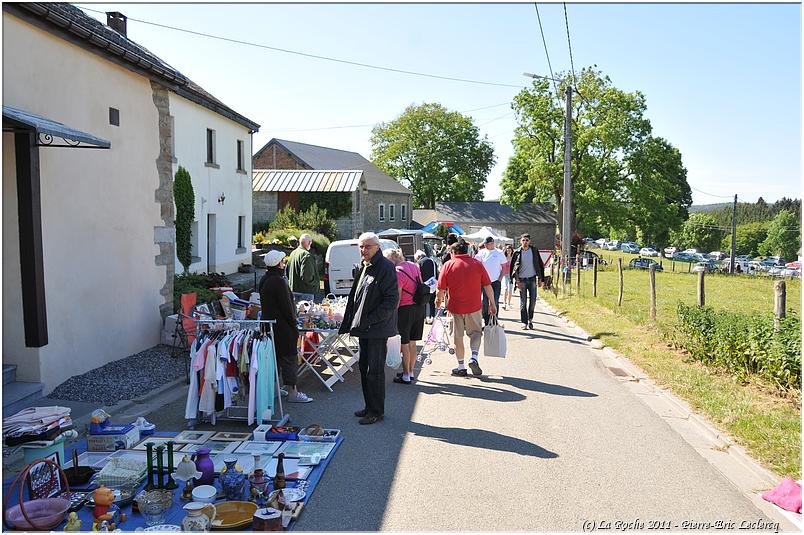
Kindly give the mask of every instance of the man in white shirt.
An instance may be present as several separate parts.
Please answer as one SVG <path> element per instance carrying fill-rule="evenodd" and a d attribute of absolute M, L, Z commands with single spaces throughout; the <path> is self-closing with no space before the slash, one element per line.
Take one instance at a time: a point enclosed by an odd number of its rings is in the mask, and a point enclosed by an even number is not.
<path fill-rule="evenodd" d="M 500 250 L 495 248 L 494 240 L 490 235 L 485 239 L 484 244 L 475 257 L 479 261 L 482 263 L 487 272 L 492 283 L 492 287 L 495 301 L 495 308 L 499 310 L 499 299 L 501 292 L 501 281 L 504 275 L 503 268 L 507 261 L 505 256 Z M 482 312 L 485 326 L 489 323 L 488 300 L 483 291 Z"/>

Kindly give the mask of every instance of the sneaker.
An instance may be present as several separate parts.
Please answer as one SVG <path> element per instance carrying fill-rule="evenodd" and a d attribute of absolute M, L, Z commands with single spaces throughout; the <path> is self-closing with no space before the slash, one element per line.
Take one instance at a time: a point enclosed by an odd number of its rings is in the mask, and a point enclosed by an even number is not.
<path fill-rule="evenodd" d="M 519 328 L 526 331 L 529 327 L 527 323 L 525 323 Z"/>
<path fill-rule="evenodd" d="M 467 375 L 467 371 L 466 369 L 462 369 L 456 368 L 457 369 L 452 369 L 451 375 L 452 374 L 453 376 L 466 377 Z"/>
<path fill-rule="evenodd" d="M 280 389 L 280 393 L 281 397 L 288 397 L 288 391 L 284 389 Z"/>
<path fill-rule="evenodd" d="M 288 397 L 287 401 L 293 403 L 305 403 L 312 402 L 313 398 L 309 397 L 304 393 L 300 391 L 296 391 L 298 392 L 293 396 Z"/>
<path fill-rule="evenodd" d="M 366 409 L 362 409 L 354 412 L 354 416 L 359 417 L 364 417 L 368 415 L 368 411 Z"/>
<path fill-rule="evenodd" d="M 470 360 L 469 365 L 470 368 L 473 374 L 473 375 L 477 376 L 482 375 L 482 370 L 476 360 Z"/>
<path fill-rule="evenodd" d="M 528 328 L 529 330 L 533 330 L 534 329 L 533 324 L 532 322 L 528 322 Z"/>
<path fill-rule="evenodd" d="M 400 375 L 399 377 L 395 377 L 393 380 L 394 383 L 401 384 L 409 385 L 413 382 L 410 380 L 404 380 Z"/>
<path fill-rule="evenodd" d="M 398 372 L 395 376 L 397 378 L 402 378 L 402 372 Z M 410 381 L 412 382 L 416 381 L 416 379 L 413 374 L 410 377 Z M 395 380 L 394 382 L 396 382 Z"/>

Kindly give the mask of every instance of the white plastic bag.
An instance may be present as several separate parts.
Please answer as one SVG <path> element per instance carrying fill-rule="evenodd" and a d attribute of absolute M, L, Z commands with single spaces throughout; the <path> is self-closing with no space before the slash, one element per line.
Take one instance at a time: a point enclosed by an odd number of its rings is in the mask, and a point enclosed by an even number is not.
<path fill-rule="evenodd" d="M 401 341 L 401 335 L 398 334 L 387 339 L 387 349 L 386 364 L 389 368 L 396 369 L 402 364 Z"/>
<path fill-rule="evenodd" d="M 484 356 L 505 358 L 507 350 L 507 345 L 504 327 L 498 324 L 497 315 L 491 315 L 489 319 L 489 324 L 483 328 Z"/>

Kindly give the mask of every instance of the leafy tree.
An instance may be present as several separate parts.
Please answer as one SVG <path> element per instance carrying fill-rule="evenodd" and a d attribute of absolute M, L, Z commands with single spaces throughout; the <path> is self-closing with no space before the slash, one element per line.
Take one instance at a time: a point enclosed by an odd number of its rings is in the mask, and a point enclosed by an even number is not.
<path fill-rule="evenodd" d="M 176 208 L 176 218 L 175 222 L 176 234 L 176 251 L 177 257 L 182 265 L 185 273 L 187 273 L 192 262 L 192 223 L 194 219 L 194 193 L 190 173 L 180 165 L 174 177 L 173 189 L 174 201 Z"/>
<path fill-rule="evenodd" d="M 337 231 L 337 226 L 334 220 L 329 217 L 326 209 L 321 209 L 314 203 L 306 210 L 298 213 L 292 206 L 286 205 L 276 213 L 274 218 L 267 227 L 270 231 L 296 229 L 310 229 L 316 233 L 321 234 L 331 240 L 335 238 Z"/>
<path fill-rule="evenodd" d="M 493 148 L 485 135 L 481 140 L 478 128 L 470 117 L 448 110 L 438 103 L 425 103 L 418 106 L 410 104 L 395 121 L 376 126 L 371 133 L 372 159 L 378 167 L 413 191 L 413 204 L 417 207 L 434 209 L 436 201 L 467 201 L 482 200 L 487 177 L 495 162 Z"/>
<path fill-rule="evenodd" d="M 644 95 L 640 92 L 628 93 L 614 87 L 609 78 L 593 68 L 584 68 L 574 87 L 572 133 L 573 226 L 585 234 L 630 234 L 646 242 L 665 242 L 670 231 L 681 227 L 692 201 L 679 151 L 666 140 L 650 136 L 652 126 L 645 116 L 646 104 Z M 560 215 L 563 209 L 564 102 L 555 95 L 550 81 L 538 79 L 515 97 L 513 106 L 519 123 L 513 141 L 515 153 L 510 160 L 501 182 L 503 203 L 514 205 L 524 202 L 556 201 Z M 572 78 L 570 73 L 559 73 L 561 95 Z"/>
<path fill-rule="evenodd" d="M 761 222 L 738 225 L 736 228 L 736 254 L 744 254 L 754 257 L 759 254 L 759 246 L 767 238 L 768 223 Z M 721 243 L 721 250 L 730 254 L 731 250 L 731 233 L 728 233 L 723 239 Z"/>
<path fill-rule="evenodd" d="M 798 257 L 798 251 L 801 246 L 801 232 L 799 219 L 791 212 L 786 210 L 781 210 L 768 227 L 767 236 L 765 240 L 760 244 L 759 249 L 760 254 L 770 256 L 780 256 L 786 259 L 792 259 Z"/>
<path fill-rule="evenodd" d="M 770 205 L 761 197 L 754 203 L 738 202 L 736 209 L 736 224 L 739 225 L 756 222 L 770 222 L 781 210 L 787 210 L 793 213 L 799 219 L 801 212 L 801 203 L 800 199 L 795 199 L 783 198 Z M 732 223 L 733 207 L 731 203 L 726 206 L 722 206 L 710 211 L 719 226 L 730 227 Z"/>
<path fill-rule="evenodd" d="M 703 213 L 692 213 L 682 227 L 680 231 L 672 236 L 673 242 L 679 247 L 683 249 L 690 248 L 696 248 L 703 251 L 712 251 L 716 249 L 721 242 L 724 232 L 716 226 L 715 220 L 711 215 Z"/>
<path fill-rule="evenodd" d="M 439 223 L 436 228 L 434 234 L 435 235 L 445 241 L 449 233 L 449 229 L 448 228 L 445 224 L 441 223 Z"/>

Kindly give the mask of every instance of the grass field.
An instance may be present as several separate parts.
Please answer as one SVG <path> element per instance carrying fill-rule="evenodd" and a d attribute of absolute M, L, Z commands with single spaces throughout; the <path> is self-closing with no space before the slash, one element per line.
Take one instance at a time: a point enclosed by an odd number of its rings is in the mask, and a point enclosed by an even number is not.
<path fill-rule="evenodd" d="M 655 381 L 671 390 L 729 434 L 761 463 L 781 476 L 790 475 L 798 479 L 801 475 L 801 392 L 781 392 L 759 380 L 743 385 L 727 374 L 688 360 L 682 352 L 669 346 L 668 339 L 677 321 L 676 308 L 678 302 L 696 303 L 697 274 L 686 274 L 686 265 L 677 263 L 675 268 L 683 267 L 683 272 L 670 272 L 668 262 L 664 260 L 665 272 L 656 274 L 657 298 L 657 320 L 652 322 L 649 313 L 649 276 L 647 271 L 624 269 L 624 290 L 622 307 L 617 305 L 618 281 L 616 258 L 621 256 L 625 267 L 636 255 L 604 251 L 603 258 L 615 260 L 598 273 L 598 297 L 592 297 L 592 270 L 583 270 L 581 275 L 580 298 L 574 284 L 571 297 L 544 292 L 539 293 L 558 309 L 572 318 L 587 331 L 640 366 Z M 706 305 L 719 309 L 748 313 L 773 311 L 773 279 L 745 276 L 705 275 Z M 801 313 L 801 286 L 798 280 L 787 280 L 787 306 L 790 311 Z"/>

